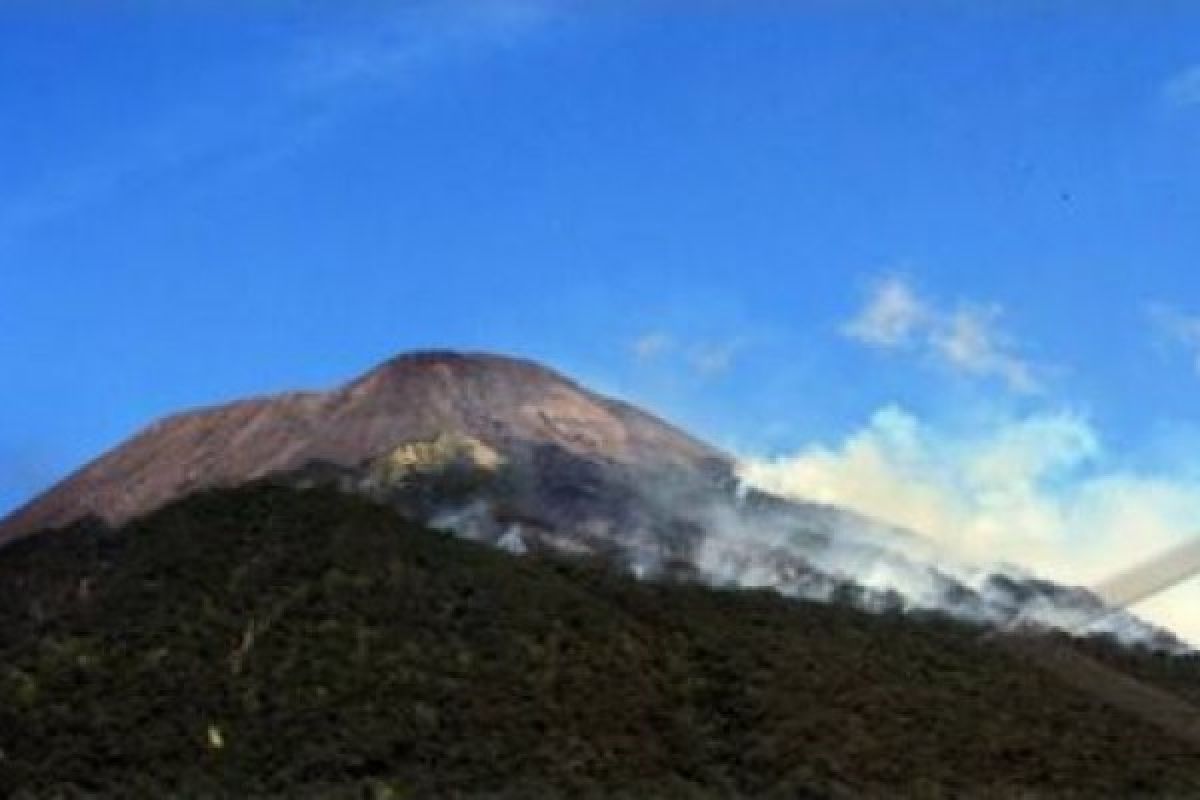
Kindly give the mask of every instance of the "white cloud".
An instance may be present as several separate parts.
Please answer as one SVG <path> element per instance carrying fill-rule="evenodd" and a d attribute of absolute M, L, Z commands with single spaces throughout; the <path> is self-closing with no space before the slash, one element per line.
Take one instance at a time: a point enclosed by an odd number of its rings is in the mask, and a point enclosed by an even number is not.
<path fill-rule="evenodd" d="M 1191 359 L 1198 374 L 1200 374 L 1200 316 L 1190 315 L 1169 306 L 1159 304 L 1150 306 L 1148 311 L 1151 322 L 1159 334 L 1167 339 L 1171 344 L 1184 348 Z"/>
<path fill-rule="evenodd" d="M 1008 562 L 1028 567 L 1050 578 L 1073 584 L 1090 584 L 1177 543 L 1200 527 L 1200 481 L 1121 469 L 1106 452 L 1093 426 L 1084 418 L 1068 412 L 1045 412 L 998 422 L 987 431 L 950 431 L 932 427 L 905 410 L 889 406 L 875 413 L 864 427 L 836 446 L 812 446 L 784 458 L 744 460 L 742 473 L 752 484 L 790 497 L 838 505 L 921 532 L 956 556 L 980 563 Z M 1142 613 L 1200 643 L 1200 582 L 1194 581 L 1143 606 Z"/>
<path fill-rule="evenodd" d="M 470 3 L 425 1 L 408 4 L 382 17 L 370 31 L 343 38 L 324 36 L 300 42 L 296 56 L 282 65 L 282 76 L 288 85 L 301 92 L 332 92 L 351 84 L 374 83 L 394 85 L 410 77 L 413 71 L 434 62 L 491 52 L 518 44 L 553 20 L 564 10 L 566 3 L 549 0 L 476 0 Z"/>
<path fill-rule="evenodd" d="M 1200 105 L 1200 65 L 1193 65 L 1170 77 L 1163 85 L 1162 93 L 1165 100 L 1170 104 L 1177 107 L 1187 107 Z"/>
<path fill-rule="evenodd" d="M 928 344 L 944 363 L 959 371 L 981 377 L 996 376 L 1015 390 L 1022 392 L 1038 391 L 1039 385 L 1029 364 L 1011 352 L 1011 343 L 998 325 L 1003 313 L 1000 307 L 992 305 L 981 307 L 962 306 L 940 320 L 929 332 Z"/>
<path fill-rule="evenodd" d="M 639 363 L 646 364 L 668 359 L 671 365 L 682 366 L 701 378 L 712 378 L 727 372 L 734 364 L 739 354 L 747 346 L 744 337 L 719 341 L 689 342 L 681 341 L 664 331 L 649 331 L 634 340 L 631 345 L 633 356 Z"/>
<path fill-rule="evenodd" d="M 741 339 L 732 341 L 700 345 L 692 349 L 689 361 L 695 372 L 702 376 L 715 376 L 730 370 L 739 352 L 745 344 Z"/>
<path fill-rule="evenodd" d="M 954 308 L 941 308 L 921 296 L 902 278 L 892 276 L 876 281 L 863 308 L 841 328 L 844 335 L 868 346 L 884 350 L 913 349 L 952 371 L 979 378 L 996 378 L 1016 392 L 1031 393 L 1041 390 L 1035 367 L 1018 355 L 1012 337 L 1002 329 L 1003 308 L 996 304 L 961 304 Z"/>
<path fill-rule="evenodd" d="M 923 303 L 909 285 L 901 278 L 891 276 L 878 280 L 873 288 L 870 298 L 858 315 L 843 326 L 843 334 L 868 345 L 884 347 L 894 347 L 907 344 L 918 327 L 926 323 L 928 315 Z"/>
<path fill-rule="evenodd" d="M 674 343 L 670 335 L 655 331 L 646 333 L 635 340 L 632 345 L 632 350 L 637 360 L 645 362 L 656 359 L 673 349 Z"/>

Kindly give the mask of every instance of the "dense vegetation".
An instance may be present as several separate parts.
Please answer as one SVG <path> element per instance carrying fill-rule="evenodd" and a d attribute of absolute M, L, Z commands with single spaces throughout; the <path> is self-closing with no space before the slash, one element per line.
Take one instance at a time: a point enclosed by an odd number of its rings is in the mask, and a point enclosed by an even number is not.
<path fill-rule="evenodd" d="M 718 592 L 693 585 L 640 583 L 599 564 L 513 556 L 423 529 L 370 502 L 324 490 L 299 491 L 264 485 L 194 496 L 115 532 L 85 524 L 21 541 L 0 552 L 0 796 L 118 796 L 579 797 L 1063 796 L 1200 795 L 1200 755 L 1156 729 L 1055 681 L 959 623 L 788 601 L 768 592 Z M 1200 668 L 1194 660 L 1128 653 L 1091 643 L 1111 663 L 1197 697 Z"/>

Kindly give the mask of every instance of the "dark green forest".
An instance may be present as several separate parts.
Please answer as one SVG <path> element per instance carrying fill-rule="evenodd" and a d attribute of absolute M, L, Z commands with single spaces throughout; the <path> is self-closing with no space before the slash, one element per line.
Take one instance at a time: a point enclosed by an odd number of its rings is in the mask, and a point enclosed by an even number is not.
<path fill-rule="evenodd" d="M 766 592 L 715 590 L 684 582 L 640 582 L 603 563 L 534 555 L 517 557 L 426 529 L 365 500 L 322 489 L 304 491 L 263 484 L 198 494 L 115 531 L 89 522 L 28 538 L 0 550 L 0 795 L 14 797 L 735 797 L 1200 797 L 1200 752 L 1033 667 L 971 626 L 932 615 L 866 614 L 847 606 L 797 602 Z M 1200 662 L 1090 641 L 1074 645 L 1133 675 L 1200 702 Z"/>

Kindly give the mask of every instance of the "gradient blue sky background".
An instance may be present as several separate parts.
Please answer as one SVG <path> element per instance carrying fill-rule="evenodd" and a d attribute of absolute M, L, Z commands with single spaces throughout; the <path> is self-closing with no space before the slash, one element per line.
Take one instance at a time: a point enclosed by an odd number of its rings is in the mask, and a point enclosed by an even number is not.
<path fill-rule="evenodd" d="M 642 403 L 743 454 L 844 467 L 857 446 L 917 425 L 923 465 L 953 473 L 969 451 L 1022 430 L 1031 442 L 1056 441 L 1036 426 L 1056 419 L 1087 439 L 1025 480 L 1052 505 L 1112 476 L 1164 483 L 1200 501 L 1200 6 L 1098 2 L 910 3 L 617 3 L 601 14 L 592 3 L 495 1 L 404 4 L 231 3 L 6 4 L 0 20 L 0 512 L 166 412 L 254 393 L 337 384 L 400 350 L 432 346 L 506 351 L 544 360 L 592 385 Z"/>

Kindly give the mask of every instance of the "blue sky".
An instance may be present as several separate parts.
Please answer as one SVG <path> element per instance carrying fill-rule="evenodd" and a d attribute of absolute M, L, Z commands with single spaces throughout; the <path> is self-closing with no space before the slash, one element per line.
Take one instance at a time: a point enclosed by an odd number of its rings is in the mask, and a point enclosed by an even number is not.
<path fill-rule="evenodd" d="M 847 455 L 855 444 L 906 419 L 928 432 L 923 457 L 954 466 L 966 446 L 1054 420 L 1080 428 L 1062 440 L 1073 451 L 1028 480 L 1051 493 L 1122 474 L 1194 489 L 1200 441 L 1200 9 L 1183 4 L 1013 2 L 989 4 L 779 3 L 620 3 L 598 13 L 592 3 L 501 2 L 325 5 L 122 3 L 102 12 L 77 4 L 6 4 L 0 16 L 0 315 L 0 511 L 167 412 L 254 393 L 337 384 L 397 351 L 431 346 L 495 350 L 540 358 L 593 385 L 652 407 L 709 438 L 758 459 Z"/>

